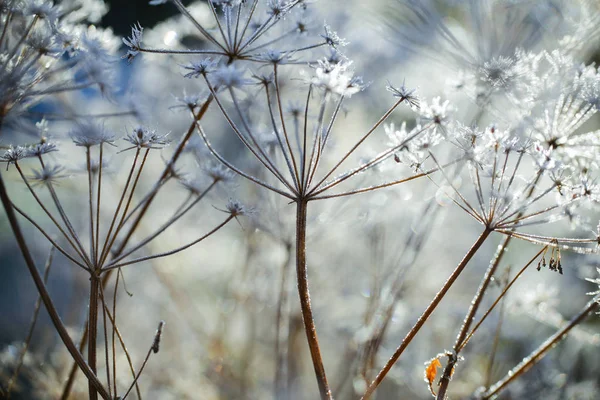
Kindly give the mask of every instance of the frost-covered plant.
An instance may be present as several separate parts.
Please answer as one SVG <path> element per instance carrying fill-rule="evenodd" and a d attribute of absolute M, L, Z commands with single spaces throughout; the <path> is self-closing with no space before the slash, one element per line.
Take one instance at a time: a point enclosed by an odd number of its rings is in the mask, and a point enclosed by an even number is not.
<path fill-rule="evenodd" d="M 60 397 L 82 392 L 75 387 L 77 369 L 84 371 L 89 398 L 139 397 L 148 381 L 160 396 L 193 397 L 200 391 L 216 398 L 278 398 L 315 397 L 314 376 L 321 399 L 385 396 L 389 391 L 411 397 L 431 395 L 441 400 L 450 396 L 492 398 L 527 371 L 598 308 L 597 293 L 570 321 L 558 301 L 540 301 L 541 322 L 558 330 L 494 384 L 494 371 L 504 350 L 502 335 L 515 321 L 505 303 L 548 268 L 547 280 L 576 273 L 579 257 L 595 257 L 599 243 L 598 220 L 600 143 L 594 120 L 599 105 L 600 75 L 594 63 L 582 62 L 590 48 L 577 39 L 597 37 L 598 8 L 590 1 L 396 1 L 382 5 L 390 29 L 384 51 L 370 42 L 364 28 L 344 27 L 356 48 L 321 20 L 326 18 L 336 26 L 356 11 L 354 1 L 341 5 L 300 0 L 212 0 L 185 5 L 179 0 L 150 1 L 150 5 L 176 8 L 179 14 L 151 28 L 134 23 L 121 58 L 115 55 L 111 33 L 86 25 L 107 10 L 101 1 L 30 1 L 0 3 L 3 95 L 1 105 L 4 177 L 15 175 L 41 210 L 43 221 L 0 180 L 0 193 L 10 224 L 43 301 L 73 361 Z M 205 268 L 199 290 L 164 266 L 151 269 L 166 297 L 149 288 L 140 290 L 161 304 L 175 305 L 192 337 L 172 335 L 161 321 L 139 369 L 133 361 L 118 317 L 131 313 L 116 307 L 119 285 L 129 273 L 149 283 L 143 265 L 183 251 L 217 232 L 235 218 L 242 226 L 237 241 L 228 236 L 226 247 L 211 246 L 213 257 L 232 267 L 221 271 L 196 251 L 191 262 Z M 17 219 L 17 213 L 30 222 L 65 260 L 89 277 L 87 320 L 79 348 L 61 321 Z M 241 177 L 235 196 L 257 207 L 248 208 L 233 200 L 196 220 L 191 210 L 235 175 Z M 131 79 L 140 101 L 129 111 L 112 79 L 120 70 L 114 67 L 135 69 Z M 171 357 L 159 377 L 146 364 L 159 347 L 199 352 L 198 357 Z M 68 163 L 83 159 L 84 188 L 70 200 L 61 191 L 76 169 Z M 34 369 L 26 356 L 30 333 L 16 363 L 11 361 L 10 393 L 22 368 Z M 140 124 L 139 104 L 152 104 L 156 126 Z M 473 228 L 479 233 L 460 261 L 453 261 Z M 488 336 L 493 338 L 490 360 L 481 361 L 480 347 Z M 493 241 L 500 241 L 487 269 L 478 268 Z M 116 102 L 83 101 L 90 88 Z M 301 371 L 307 343 L 315 375 Z M 358 65 L 378 80 L 368 85 L 354 72 Z M 173 250 L 164 252 L 159 238 L 176 242 Z M 554 297 L 547 289 L 527 292 L 538 297 Z M 459 297 L 446 301 L 458 287 L 472 302 Z M 423 365 L 413 359 L 425 361 L 425 385 L 418 387 Z M 184 240 L 183 230 L 195 231 L 196 240 Z M 32 162 L 40 165 L 29 173 L 23 167 Z M 458 330 L 454 343 L 446 343 L 453 329 Z M 537 251 L 525 256 L 524 246 L 535 246 Z M 246 254 L 235 262 L 236 245 Z M 205 301 L 210 296 L 220 299 L 214 307 Z M 385 89 L 378 77 L 391 76 Z M 411 67 L 425 72 L 411 77 Z M 441 61 L 441 69 L 424 57 Z M 201 172 L 189 175 L 190 164 Z M 122 140 L 113 132 L 126 130 Z M 527 347 L 532 338 L 519 337 Z"/>

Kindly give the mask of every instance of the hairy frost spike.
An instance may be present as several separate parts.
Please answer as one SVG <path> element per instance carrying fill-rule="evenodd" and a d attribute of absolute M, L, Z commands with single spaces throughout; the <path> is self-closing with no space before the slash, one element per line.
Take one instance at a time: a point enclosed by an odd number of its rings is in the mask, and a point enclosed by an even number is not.
<path fill-rule="evenodd" d="M 453 110 L 449 103 L 448 99 L 442 103 L 440 97 L 435 97 L 430 105 L 423 101 L 420 110 L 421 114 L 420 118 L 423 125 L 430 123 L 433 123 L 433 130 L 438 131 L 445 131 L 445 127 L 449 122 L 449 113 Z"/>
<path fill-rule="evenodd" d="M 519 75 L 516 62 L 514 59 L 500 56 L 484 63 L 483 67 L 480 68 L 481 79 L 489 84 L 492 88 L 499 89 L 506 89 L 512 86 Z"/>
<path fill-rule="evenodd" d="M 27 149 L 27 155 L 31 157 L 38 157 L 44 154 L 46 154 L 52 152 L 58 151 L 56 144 L 44 141 L 44 142 L 36 144 L 28 148 Z"/>
<path fill-rule="evenodd" d="M 126 59 L 130 62 L 139 54 L 141 47 L 142 37 L 144 28 L 139 24 L 132 26 L 132 32 L 131 37 L 122 39 L 123 43 L 129 48 L 128 52 L 122 57 Z"/>
<path fill-rule="evenodd" d="M 290 4 L 285 0 L 269 0 L 267 4 L 267 14 L 276 19 L 282 18 L 287 12 L 290 8 Z"/>
<path fill-rule="evenodd" d="M 331 92 L 348 97 L 364 89 L 364 85 L 361 78 L 354 76 L 354 71 L 350 68 L 351 62 L 340 62 L 336 64 L 332 64 L 325 60 L 320 60 L 315 67 L 315 74 L 311 79 L 310 83 L 317 87 L 319 87 Z"/>
<path fill-rule="evenodd" d="M 594 279 L 590 278 L 586 278 L 586 280 L 598 286 L 598 290 L 589 292 L 588 291 L 587 295 L 596 296 L 600 295 L 600 277 Z M 600 276 L 600 268 L 597 268 L 597 271 Z M 598 243 L 600 246 L 600 235 L 598 235 L 599 238 Z M 596 301 L 600 303 L 600 298 Z M 598 229 L 600 232 L 600 223 Z M 600 312 L 597 313 L 600 315 Z"/>
<path fill-rule="evenodd" d="M 230 198 L 226 207 L 227 211 L 228 212 L 233 216 L 235 217 L 248 214 L 250 210 L 248 210 L 238 201 Z"/>
<path fill-rule="evenodd" d="M 331 29 L 330 25 L 325 24 L 324 29 L 325 33 L 321 35 L 320 36 L 325 39 L 326 43 L 330 46 L 335 49 L 338 47 L 343 47 L 347 45 L 349 43 L 344 39 L 339 37 L 337 33 Z"/>
<path fill-rule="evenodd" d="M 114 144 L 115 137 L 113 133 L 106 130 L 103 126 L 97 125 L 91 122 L 82 122 L 70 134 L 71 138 L 76 146 L 89 147 L 101 144 L 101 143 Z"/>
<path fill-rule="evenodd" d="M 409 107 L 419 109 L 419 101 L 415 93 L 417 89 L 409 89 L 405 87 L 405 82 L 403 82 L 402 86 L 398 88 L 392 86 L 388 80 L 388 84 L 385 89 L 392 93 L 393 96 L 409 104 Z"/>

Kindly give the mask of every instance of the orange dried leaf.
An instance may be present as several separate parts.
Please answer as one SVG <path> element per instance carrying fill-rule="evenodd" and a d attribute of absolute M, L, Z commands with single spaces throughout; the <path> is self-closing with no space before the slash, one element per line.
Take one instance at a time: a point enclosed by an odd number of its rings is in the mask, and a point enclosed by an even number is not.
<path fill-rule="evenodd" d="M 425 372 L 425 381 L 428 382 L 430 392 L 434 396 L 436 396 L 433 386 L 433 382 L 435 381 L 437 374 L 437 369 L 443 367 L 439 359 L 439 355 L 438 357 L 433 358 L 424 365 L 426 365 Z"/>

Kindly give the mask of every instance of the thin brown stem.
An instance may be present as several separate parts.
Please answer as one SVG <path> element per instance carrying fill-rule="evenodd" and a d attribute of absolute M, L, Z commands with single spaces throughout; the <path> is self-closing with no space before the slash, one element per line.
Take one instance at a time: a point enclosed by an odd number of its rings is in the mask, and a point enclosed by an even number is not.
<path fill-rule="evenodd" d="M 111 323 L 124 353 L 128 362 L 129 368 L 133 378 L 135 380 L 136 374 L 130 354 L 125 344 L 122 336 L 116 324 L 115 317 L 111 315 L 110 311 L 105 304 L 105 311 Z M 136 381 L 135 385 L 136 389 L 136 393 L 138 397 L 138 400 L 142 400 L 141 392 L 138 384 Z M 118 398 L 116 384 L 113 379 L 114 390 L 114 394 L 115 398 Z M 117 274 L 117 279 L 119 278 L 119 274 Z"/>
<path fill-rule="evenodd" d="M 139 167 L 135 178 L 132 185 L 129 196 L 124 208 L 121 218 L 112 238 L 107 247 L 107 251 L 104 255 L 104 257 L 98 265 L 102 265 L 104 262 L 117 237 L 124 225 L 124 221 L 130 206 L 135 193 L 136 188 L 140 178 L 146 162 L 150 149 L 151 148 L 146 148 Z"/>
<path fill-rule="evenodd" d="M 58 229 L 67 241 L 75 251 L 81 259 L 85 262 L 85 258 L 82 252 L 78 246 L 73 242 L 73 240 L 64 230 L 48 209 L 44 204 L 44 203 L 36 193 L 21 169 L 18 161 L 15 166 L 25 184 L 32 195 L 35 199 L 38 204 Z"/>
<path fill-rule="evenodd" d="M 548 247 L 546 246 L 533 256 L 530 260 L 515 276 L 512 280 L 507 283 L 505 287 L 481 318 L 475 325 L 473 329 L 469 333 L 455 348 L 456 352 L 460 352 L 471 339 L 475 333 L 497 305 L 504 297 L 508 291 L 517 280 L 534 261 L 542 254 L 547 251 Z"/>
<path fill-rule="evenodd" d="M 92 261 L 95 265 L 97 262 L 97 252 L 95 248 L 95 239 L 94 218 L 93 195 L 93 177 L 91 163 L 91 151 L 89 145 L 86 149 L 86 164 L 88 176 L 88 197 L 90 233 L 90 256 L 92 259 Z"/>
<path fill-rule="evenodd" d="M 320 394 L 321 400 L 332 400 L 331 391 L 328 384 L 318 341 L 316 328 L 313 316 L 309 291 L 307 270 L 306 249 L 307 211 L 307 201 L 300 199 L 297 203 L 296 232 L 296 262 L 297 282 L 303 320 L 307 339 L 316 376 Z"/>
<path fill-rule="evenodd" d="M 443 375 L 439 383 L 438 399 L 444 399 L 458 356 L 460 352 L 495 306 L 516 280 L 524 271 L 541 253 L 547 249 L 546 247 L 533 257 L 517 275 L 512 282 L 507 285 L 503 292 L 492 306 L 482 318 L 473 330 L 467 335 L 476 313 L 480 306 L 484 296 L 501 261 L 513 237 L 510 233 L 507 233 L 503 242 L 499 247 L 483 278 L 466 315 L 454 345 L 454 350 L 456 357 L 451 358 L 446 367 Z M 526 194 L 526 198 L 530 198 L 533 194 L 537 184 L 542 175 L 539 171 L 533 182 L 534 183 L 529 189 Z M 519 217 L 523 215 L 524 210 L 519 213 Z M 504 175 L 504 166 L 502 172 Z M 493 209 L 497 208 L 494 205 Z"/>
<path fill-rule="evenodd" d="M 175 151 L 168 162 L 157 182 L 163 182 L 171 173 L 176 163 L 190 139 L 195 130 L 196 124 L 206 113 L 212 100 L 212 96 L 210 96 L 200 109 L 197 114 L 193 114 L 194 118 L 188 130 L 179 143 Z M 133 223 L 131 225 L 127 233 L 114 253 L 116 258 L 123 252 L 131 237 L 134 233 L 151 205 L 162 185 L 157 184 L 145 201 Z M 70 370 L 68 378 L 61 396 L 61 400 L 67 400 L 71 390 L 77 371 L 76 365 L 74 363 Z M 84 325 L 82 339 L 79 348 L 83 349 L 87 341 L 88 332 L 87 321 Z M 112 274 L 111 269 L 102 276 L 102 285 L 106 286 Z"/>
<path fill-rule="evenodd" d="M 111 377 L 111 373 L 110 364 L 108 340 L 107 319 L 107 307 L 105 299 L 103 286 L 99 283 L 99 293 L 101 302 L 103 322 L 103 327 L 105 358 L 105 367 L 107 379 L 107 387 L 110 395 L 112 396 Z"/>
<path fill-rule="evenodd" d="M 4 184 L 3 178 L 0 173 L 0 198 L 5 210 L 16 241 L 25 260 L 26 264 L 49 315 L 59 336 L 67 348 L 73 359 L 82 370 L 88 379 L 90 383 L 102 397 L 104 399 L 109 400 L 110 396 L 99 380 L 94 372 L 86 362 L 69 335 L 65 326 L 60 317 L 37 269 L 26 243 Z"/>
<path fill-rule="evenodd" d="M 496 361 L 496 357 L 500 342 L 502 327 L 504 321 L 505 309 L 505 299 L 503 296 L 502 300 L 493 340 L 492 345 L 491 354 L 488 359 L 485 374 L 485 388 L 489 388 L 491 382 L 493 370 Z"/>
<path fill-rule="evenodd" d="M 29 347 L 37 321 L 41 305 L 41 296 L 38 295 L 38 297 L 35 303 L 34 310 L 30 324 L 28 333 L 25 340 L 17 362 L 17 365 L 9 381 L 5 395 L 6 399 L 10 399 L 12 388 L 17 379 L 25 357 Z M 45 285 L 48 279 L 49 274 L 53 259 L 55 247 L 52 246 L 45 265 L 43 279 Z"/>
<path fill-rule="evenodd" d="M 209 232 L 201 237 L 185 245 L 170 251 L 157 254 L 149 256 L 137 258 L 132 260 L 107 265 L 103 270 L 110 270 L 123 267 L 124 266 L 138 263 L 158 258 L 169 256 L 182 251 L 194 245 L 207 238 L 216 232 L 224 226 L 234 218 L 235 218 L 235 214 L 230 214 L 226 219 L 214 228 Z"/>
<path fill-rule="evenodd" d="M 90 275 L 90 290 L 89 299 L 88 322 L 88 334 L 89 338 L 88 349 L 88 363 L 94 374 L 97 374 L 97 369 L 96 365 L 97 361 L 97 335 L 98 313 L 98 308 L 99 288 L 100 282 L 99 278 L 93 271 Z M 90 400 L 98 400 L 98 392 L 90 380 L 88 385 L 89 397 Z"/>
<path fill-rule="evenodd" d="M 275 343 L 275 365 L 274 394 L 275 398 L 286 398 L 288 389 L 285 385 L 287 381 L 286 356 L 287 346 L 283 343 L 282 336 L 289 337 L 283 332 L 288 325 L 289 316 L 288 303 L 288 283 L 289 267 L 292 255 L 291 248 L 291 243 L 286 243 L 286 256 L 281 266 L 281 275 L 277 305 L 275 328 L 276 328 Z"/>
<path fill-rule="evenodd" d="M 481 399 L 488 399 L 492 398 L 512 382 L 526 372 L 543 358 L 549 350 L 553 348 L 568 335 L 569 332 L 580 323 L 589 315 L 598 309 L 600 305 L 598 296 L 587 303 L 583 310 L 572 319 L 561 329 L 551 336 L 535 350 L 531 354 L 526 357 L 516 366 L 507 373 L 507 375 L 487 390 L 484 394 L 479 397 Z"/>
<path fill-rule="evenodd" d="M 72 388 L 75 381 L 75 378 L 79 369 L 76 363 L 72 363 L 69 373 L 61 394 L 60 400 L 68 400 L 71 393 Z M 79 343 L 78 349 L 80 353 L 82 353 L 87 343 L 88 335 L 87 317 L 85 323 L 85 328 Z"/>
<path fill-rule="evenodd" d="M 366 134 L 361 137 L 355 144 L 329 171 L 313 188 L 318 189 L 337 169 L 350 155 L 354 153 L 354 152 L 391 114 L 405 99 L 401 98 L 395 102 L 381 118 L 368 130 Z"/>
<path fill-rule="evenodd" d="M 218 181 L 214 180 L 202 193 L 201 192 L 191 204 L 187 205 L 184 203 L 180 210 L 177 210 L 175 214 L 152 234 L 147 237 L 132 248 L 125 251 L 119 257 L 115 257 L 110 263 L 115 263 L 120 261 L 143 247 L 165 231 L 190 210 L 208 194 L 212 188 L 216 185 Z"/>
<path fill-rule="evenodd" d="M 152 353 L 158 353 L 159 349 L 159 345 L 163 327 L 164 327 L 164 321 L 161 321 L 158 326 L 152 345 L 149 349 L 140 369 L 137 374 L 134 380 L 122 398 L 122 400 L 125 400 L 135 385 L 136 385 L 139 378 L 143 372 L 148 361 Z"/>
<path fill-rule="evenodd" d="M 441 289 L 437 293 L 427 308 L 420 316 L 417 321 L 405 337 L 400 345 L 367 389 L 361 400 L 367 400 L 380 384 L 404 351 L 437 307 L 443 298 L 458 278 L 468 263 L 490 235 L 492 231 L 486 227 L 477 240 L 454 270 Z"/>
<path fill-rule="evenodd" d="M 98 182 L 97 188 L 96 211 L 96 223 L 95 242 L 94 251 L 96 263 L 98 259 L 100 226 L 101 200 L 102 179 L 103 159 L 103 143 L 100 143 L 99 153 Z"/>
<path fill-rule="evenodd" d="M 116 324 L 116 308 L 118 289 L 120 277 L 120 273 L 117 273 L 117 278 L 116 276 L 113 297 L 113 319 L 111 319 L 112 325 L 112 359 L 113 376 L 116 377 L 116 349 L 115 338 L 117 329 Z M 116 378 L 113 381 L 113 391 L 115 398 L 117 395 Z M 108 364 L 106 368 L 109 368 Z"/>
<path fill-rule="evenodd" d="M 137 149 L 133 160 L 132 165 L 129 171 L 127 179 L 118 202 L 117 207 L 114 213 L 108 230 L 105 238 L 102 250 L 100 254 L 98 265 L 102 265 L 103 261 L 106 257 L 110 250 L 109 244 L 111 241 L 111 237 L 114 228 L 128 189 L 136 167 L 140 152 L 140 149 Z"/>

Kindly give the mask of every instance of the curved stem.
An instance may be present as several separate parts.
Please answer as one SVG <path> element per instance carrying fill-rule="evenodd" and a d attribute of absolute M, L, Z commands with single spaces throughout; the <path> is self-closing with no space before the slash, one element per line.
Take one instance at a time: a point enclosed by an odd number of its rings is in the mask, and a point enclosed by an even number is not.
<path fill-rule="evenodd" d="M 308 343 L 319 388 L 320 396 L 321 400 L 331 400 L 332 396 L 326 376 L 317 336 L 316 328 L 313 316 L 309 291 L 307 270 L 306 255 L 307 202 L 305 199 L 298 199 L 297 204 L 296 231 L 296 262 L 297 282 L 303 320 Z"/>

